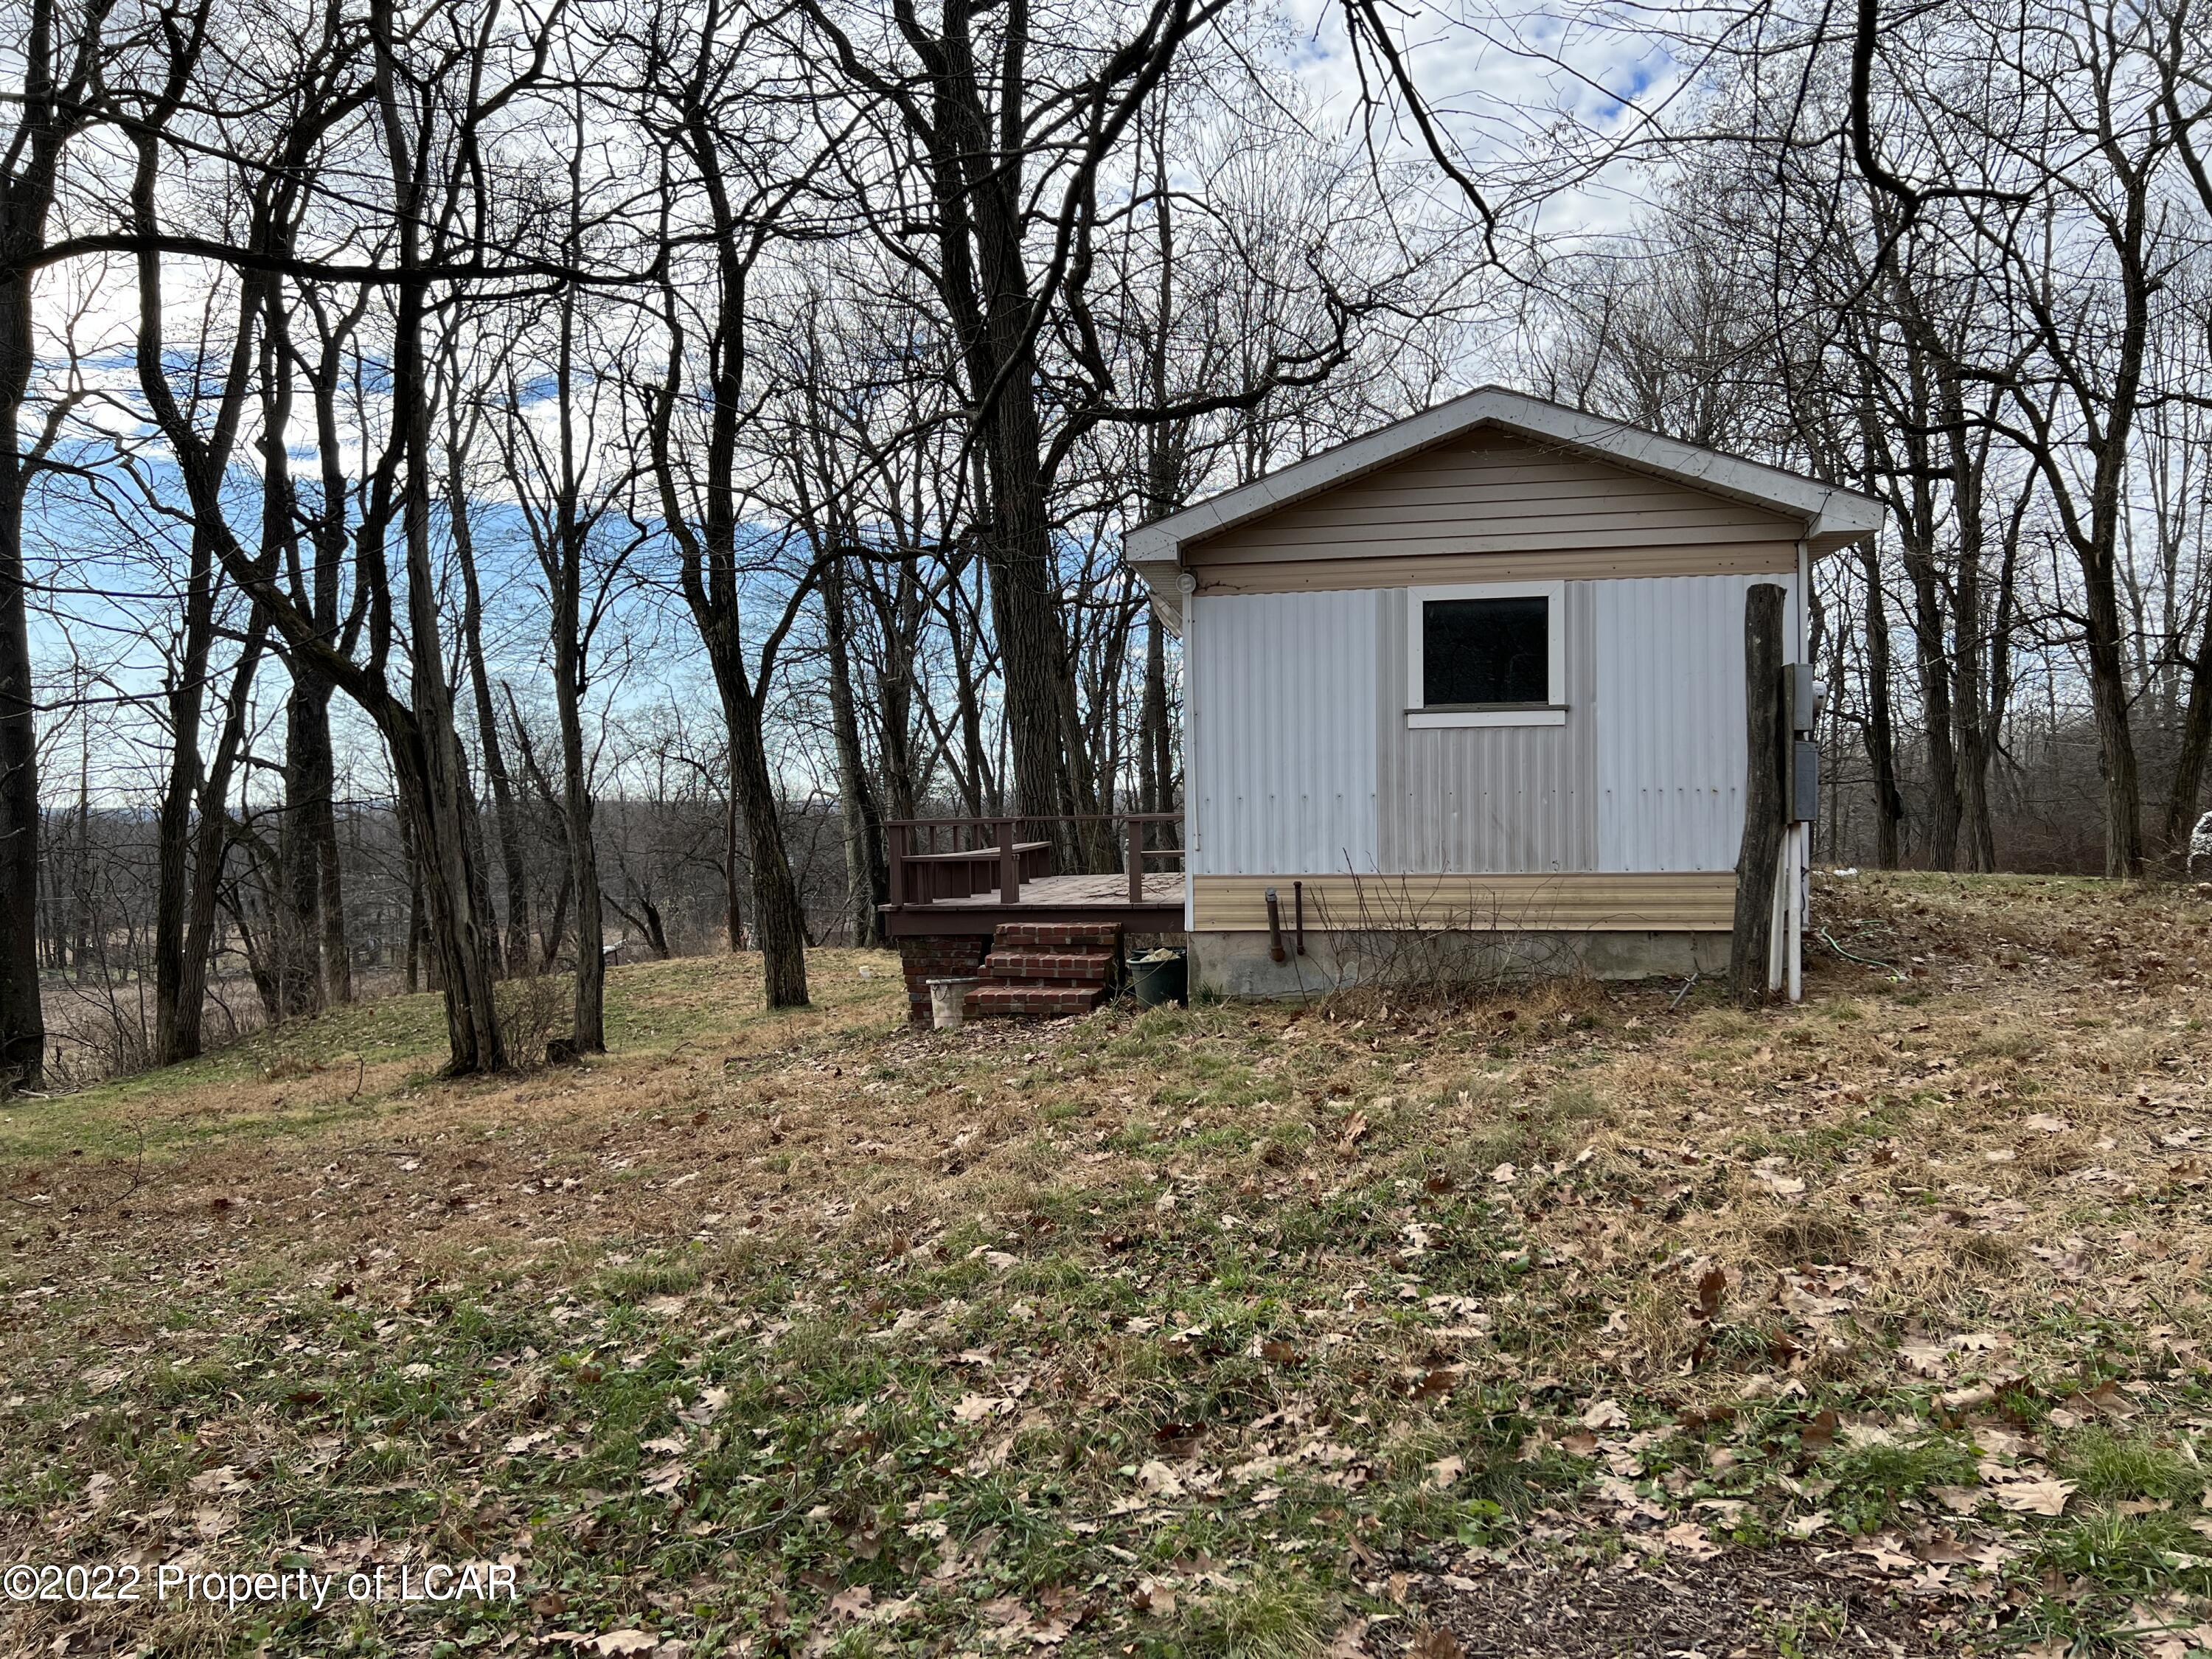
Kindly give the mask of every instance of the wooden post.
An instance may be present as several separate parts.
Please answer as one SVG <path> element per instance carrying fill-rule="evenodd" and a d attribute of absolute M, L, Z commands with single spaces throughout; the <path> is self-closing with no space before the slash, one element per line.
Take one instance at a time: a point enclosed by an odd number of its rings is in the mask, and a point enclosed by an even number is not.
<path fill-rule="evenodd" d="M 1770 954 L 1774 934 L 1776 886 L 1783 849 L 1790 744 L 1783 696 L 1784 589 L 1776 584 L 1761 583 L 1750 586 L 1746 593 L 1745 634 L 1747 761 L 1744 823 L 1739 858 L 1729 981 L 1729 996 L 1741 1006 L 1753 1006 L 1764 1000 L 1768 992 Z"/>
<path fill-rule="evenodd" d="M 1019 889 L 1019 858 L 1015 848 L 1015 819 L 1000 819 L 997 825 L 1000 856 L 1000 884 L 1001 902 L 1006 904 L 1018 903 Z"/>
<path fill-rule="evenodd" d="M 1143 902 L 1143 839 L 1145 825 L 1143 819 L 1132 817 L 1127 824 L 1127 897 L 1132 905 Z"/>
<path fill-rule="evenodd" d="M 906 855 L 911 849 L 912 830 L 902 825 L 892 827 L 888 836 L 890 854 L 889 900 L 893 910 L 902 908 L 905 902 L 906 882 Z"/>

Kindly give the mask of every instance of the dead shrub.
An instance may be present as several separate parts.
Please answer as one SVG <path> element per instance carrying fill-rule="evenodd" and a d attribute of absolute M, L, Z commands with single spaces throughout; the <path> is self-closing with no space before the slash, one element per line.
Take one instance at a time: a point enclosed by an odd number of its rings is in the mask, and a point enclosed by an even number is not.
<path fill-rule="evenodd" d="M 1486 907 L 1437 903 L 1443 878 L 1353 875 L 1352 911 L 1337 915 L 1318 893 L 1311 901 L 1317 930 L 1327 935 L 1337 970 L 1331 1000 L 1346 1013 L 1437 1017 L 1536 981 L 1589 983 L 1580 957 L 1559 933 L 1528 928 L 1534 902 L 1515 914 L 1501 903 Z"/>
<path fill-rule="evenodd" d="M 572 1042 L 556 1033 L 570 1012 L 573 992 L 568 975 L 527 973 L 501 981 L 495 992 L 501 1035 L 511 1067 L 525 1072 L 562 1060 L 563 1049 L 570 1060 L 575 1057 Z"/>

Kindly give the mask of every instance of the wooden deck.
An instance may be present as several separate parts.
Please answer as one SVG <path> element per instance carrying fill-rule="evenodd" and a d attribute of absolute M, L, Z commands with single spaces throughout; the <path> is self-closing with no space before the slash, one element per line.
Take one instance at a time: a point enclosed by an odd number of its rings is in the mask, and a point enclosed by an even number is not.
<path fill-rule="evenodd" d="M 889 932 L 893 938 L 990 933 L 1000 924 L 1010 922 L 1118 923 L 1131 933 L 1182 933 L 1184 928 L 1184 877 L 1178 872 L 1145 873 L 1141 903 L 1130 899 L 1128 878 L 1123 873 L 1043 876 L 1020 881 L 1017 900 L 1005 903 L 994 891 L 966 897 L 884 907 Z"/>
<path fill-rule="evenodd" d="M 904 940 L 988 939 L 1002 925 L 1117 926 L 1131 934 L 1184 932 L 1185 880 L 1182 871 L 1157 868 L 1160 862 L 1182 863 L 1179 813 L 1121 812 L 1066 817 L 933 818 L 887 821 L 890 902 L 881 908 L 889 935 Z M 1098 856 L 1097 840 L 1119 849 L 1119 872 L 1068 875 L 1051 873 L 1054 845 L 1073 845 L 1078 837 L 1058 832 L 1075 824 L 1086 826 L 1079 838 Z"/>

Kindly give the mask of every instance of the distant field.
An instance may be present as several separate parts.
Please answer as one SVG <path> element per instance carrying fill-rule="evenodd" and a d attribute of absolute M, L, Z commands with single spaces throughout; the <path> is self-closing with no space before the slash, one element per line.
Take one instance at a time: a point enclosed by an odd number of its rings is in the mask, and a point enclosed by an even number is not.
<path fill-rule="evenodd" d="M 56 1653 L 1105 1654 L 1299 1656 L 2138 1652 L 2166 1659 L 2212 1649 L 2209 1249 L 2211 893 L 2073 880 L 1876 876 L 1823 881 L 1816 941 L 1802 1007 L 1746 1016 L 1707 988 L 1543 984 L 1444 1011 L 1382 1001 L 1109 1012 L 1081 1022 L 912 1032 L 894 958 L 816 952 L 817 1009 L 769 1017 L 747 960 L 678 960 L 610 975 L 610 1054 L 584 1067 L 446 1084 L 435 998 L 391 998 L 268 1033 L 198 1063 L 0 1112 L 0 1562 L 136 1565 L 147 1601 L 0 1604 L 0 1650 Z M 350 1577 L 471 1562 L 513 1568 L 517 1599 L 210 1605 L 150 1599 L 159 1567 Z"/>

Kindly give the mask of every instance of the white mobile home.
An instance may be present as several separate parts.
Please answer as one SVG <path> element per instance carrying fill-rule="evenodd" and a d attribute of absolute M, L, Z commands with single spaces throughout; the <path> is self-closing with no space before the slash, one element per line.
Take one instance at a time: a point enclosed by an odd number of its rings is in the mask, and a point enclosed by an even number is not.
<path fill-rule="evenodd" d="M 1880 504 L 1850 492 L 1501 389 L 1486 387 L 1132 532 L 1126 552 L 1184 647 L 1185 925 L 1200 981 L 1230 994 L 1279 994 L 1356 974 L 1376 933 L 1466 931 L 1531 960 L 1550 951 L 1600 974 L 1711 971 L 1726 962 L 1746 787 L 1745 590 L 1760 581 L 1786 589 L 1785 654 L 1806 654 L 1805 589 L 1813 562 L 1876 532 Z"/>

